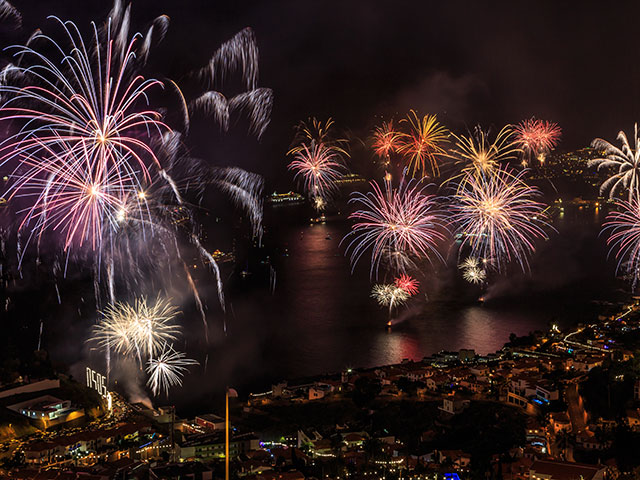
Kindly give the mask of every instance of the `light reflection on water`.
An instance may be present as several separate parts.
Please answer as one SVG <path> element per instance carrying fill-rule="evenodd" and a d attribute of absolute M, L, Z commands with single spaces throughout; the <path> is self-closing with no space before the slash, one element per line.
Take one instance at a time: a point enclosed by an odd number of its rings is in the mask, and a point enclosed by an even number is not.
<path fill-rule="evenodd" d="M 593 317 L 595 310 L 590 300 L 596 298 L 610 298 L 615 288 L 611 262 L 607 263 L 603 239 L 598 237 L 599 221 L 593 212 L 567 212 L 554 223 L 560 234 L 553 234 L 548 242 L 542 242 L 531 266 L 531 275 L 517 274 L 492 282 L 491 297 L 509 300 L 480 304 L 476 300 L 483 292 L 462 282 L 455 266 L 421 278 L 421 292 L 427 291 L 431 300 L 426 302 L 423 295 L 393 314 L 402 319 L 390 330 L 384 329 L 389 317 L 387 310 L 378 306 L 370 296 L 371 282 L 366 258 L 353 274 L 340 241 L 349 226 L 347 222 L 297 226 L 283 225 L 273 232 L 280 253 L 273 258 L 278 273 L 275 294 L 270 294 L 267 287 L 240 285 L 232 295 L 233 309 L 229 336 L 213 342 L 208 350 L 210 370 L 203 374 L 195 374 L 186 379 L 185 390 L 193 392 L 206 382 L 214 389 L 229 384 L 251 392 L 266 388 L 274 381 L 340 371 L 348 367 L 368 367 L 399 362 L 406 358 L 417 360 L 441 350 L 473 349 L 481 355 L 501 349 L 511 333 L 522 335 L 537 329 L 546 329 L 551 322 L 566 326 Z M 200 400 L 189 398 L 176 398 L 177 404 L 192 405 Z"/>

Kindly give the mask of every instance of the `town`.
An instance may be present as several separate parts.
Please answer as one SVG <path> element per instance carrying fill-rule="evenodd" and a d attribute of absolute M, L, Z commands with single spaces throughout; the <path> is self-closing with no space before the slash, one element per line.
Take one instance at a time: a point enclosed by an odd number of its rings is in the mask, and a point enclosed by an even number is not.
<path fill-rule="evenodd" d="M 337 374 L 304 380 L 280 382 L 264 393 L 251 394 L 243 400 L 230 393 L 229 459 L 232 478 L 263 479 L 333 478 L 340 479 L 379 478 L 391 479 L 486 478 L 549 480 L 634 478 L 640 438 L 640 308 L 637 297 L 623 305 L 601 304 L 599 321 L 564 332 L 555 324 L 546 332 L 534 332 L 520 338 L 513 334 L 503 349 L 490 355 L 478 355 L 472 350 L 444 351 L 423 359 L 369 369 L 349 369 Z M 66 377 L 30 381 L 23 379 L 0 390 L 3 413 L 1 456 L 3 477 L 21 479 L 199 478 L 210 479 L 224 476 L 225 414 L 206 413 L 191 419 L 179 419 L 173 407 L 152 408 L 141 403 L 128 404 L 117 392 L 107 392 L 100 375 L 88 369 L 86 387 Z"/>

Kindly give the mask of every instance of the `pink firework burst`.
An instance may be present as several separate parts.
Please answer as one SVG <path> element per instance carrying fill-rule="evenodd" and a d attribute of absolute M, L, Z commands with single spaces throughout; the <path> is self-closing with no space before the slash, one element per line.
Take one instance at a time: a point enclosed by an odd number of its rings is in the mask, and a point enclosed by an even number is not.
<path fill-rule="evenodd" d="M 426 258 L 436 257 L 442 259 L 437 249 L 438 243 L 445 238 L 447 221 L 434 197 L 425 193 L 426 186 L 417 181 L 404 182 L 395 190 L 388 179 L 384 181 L 384 190 L 376 183 L 371 181 L 372 191 L 367 193 L 355 192 L 350 201 L 358 204 L 362 207 L 349 216 L 355 220 L 352 230 L 343 240 L 350 238 L 347 250 L 351 250 L 351 260 L 353 267 L 366 251 L 371 250 L 371 275 L 378 271 L 380 261 L 385 254 L 401 253 Z"/>
<path fill-rule="evenodd" d="M 523 121 L 515 127 L 516 143 L 524 152 L 529 158 L 536 157 L 541 154 L 545 154 L 554 149 L 557 145 L 560 139 L 562 132 L 561 128 L 555 123 L 532 118 Z"/>
<path fill-rule="evenodd" d="M 136 59 L 136 35 L 128 42 L 123 38 L 112 38 L 110 27 L 100 33 L 94 24 L 93 44 L 86 45 L 75 25 L 56 19 L 67 33 L 66 43 L 58 44 L 49 36 L 38 33 L 29 41 L 45 47 L 46 54 L 27 45 L 16 48 L 22 66 L 13 66 L 8 72 L 16 82 L 0 85 L 0 92 L 5 100 L 0 110 L 0 120 L 11 121 L 18 130 L 0 143 L 0 165 L 15 163 L 9 197 L 29 196 L 34 202 L 26 211 L 21 228 L 31 227 L 33 233 L 40 234 L 49 227 L 65 232 L 65 249 L 88 242 L 94 250 L 101 248 L 103 227 L 110 225 L 109 213 L 131 200 L 131 191 L 151 182 L 152 169 L 163 171 L 151 143 L 169 128 L 162 122 L 160 113 L 146 106 L 151 88 L 163 86 L 158 80 L 148 79 L 133 73 Z M 145 210 L 144 197 L 140 195 L 138 208 Z M 101 41 L 101 34 L 106 34 L 106 42 Z"/>
<path fill-rule="evenodd" d="M 544 228 L 546 224 L 545 205 L 536 200 L 542 195 L 538 190 L 526 184 L 523 178 L 526 169 L 516 175 L 504 170 L 497 170 L 489 175 L 468 175 L 461 181 L 457 192 L 454 196 L 454 205 L 455 213 L 452 219 L 458 224 L 458 233 L 462 240 L 462 245 L 471 247 L 471 256 L 479 258 L 493 258 L 499 270 L 511 262 L 516 262 L 525 271 L 528 267 L 528 258 L 535 250 L 535 239 L 546 238 Z"/>
<path fill-rule="evenodd" d="M 631 277 L 635 287 L 640 276 L 640 202 L 636 197 L 629 201 L 618 201 L 617 204 L 620 209 L 609 214 L 606 221 L 603 226 L 603 230 L 610 232 L 607 243 L 615 253 L 618 260 L 617 269 L 624 272 Z"/>
<path fill-rule="evenodd" d="M 295 178 L 301 177 L 306 193 L 314 199 L 326 200 L 336 189 L 336 182 L 342 175 L 343 166 L 340 155 L 333 149 L 321 143 L 317 143 L 313 141 L 310 146 L 303 144 L 294 154 L 294 160 L 289 164 L 288 168 L 295 171 Z"/>

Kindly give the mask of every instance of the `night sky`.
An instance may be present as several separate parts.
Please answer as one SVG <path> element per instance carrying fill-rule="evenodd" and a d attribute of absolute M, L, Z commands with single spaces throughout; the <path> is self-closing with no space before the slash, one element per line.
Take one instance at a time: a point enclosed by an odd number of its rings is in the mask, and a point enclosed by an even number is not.
<path fill-rule="evenodd" d="M 134 0 L 132 30 L 145 31 L 154 18 L 165 13 L 172 19 L 167 37 L 152 53 L 147 73 L 161 79 L 172 78 L 193 98 L 199 94 L 190 73 L 205 65 L 220 44 L 248 25 L 254 29 L 260 50 L 260 86 L 273 89 L 275 98 L 271 124 L 260 142 L 246 132 L 246 124 L 236 125 L 227 137 L 220 134 L 213 120 L 195 116 L 186 143 L 195 155 L 217 165 L 236 165 L 265 175 L 268 189 L 288 190 L 295 187 L 286 156 L 298 122 L 309 117 L 332 118 L 349 139 L 365 139 L 381 118 L 402 117 L 412 108 L 422 114 L 435 113 L 446 126 L 459 133 L 478 125 L 498 128 L 533 116 L 558 123 L 564 129 L 560 149 L 567 150 L 587 146 L 595 136 L 613 141 L 620 128 L 631 134 L 639 110 L 638 33 L 640 2 L 585 2 L 411 1 L 375 2 L 370 0 L 249 2 Z M 241 291 L 237 306 L 239 327 L 247 336 L 238 335 L 219 356 L 234 352 L 222 370 L 254 372 L 264 352 L 271 352 L 274 338 L 284 338 L 283 345 L 297 344 L 298 324 L 308 310 L 326 318 L 333 307 L 335 324 L 322 324 L 328 333 L 321 340 L 337 338 L 340 351 L 351 352 L 339 342 L 360 336 L 358 328 L 344 332 L 342 308 L 367 309 L 371 304 L 365 271 L 355 302 L 348 265 L 339 248 L 329 251 L 327 240 L 337 240 L 342 232 L 333 230 L 333 236 L 318 235 L 320 259 L 334 265 L 334 270 L 315 269 L 334 290 L 315 297 L 300 289 L 283 297 L 274 315 L 263 320 L 265 292 L 249 297 Z M 612 263 L 606 264 L 604 239 L 598 238 L 596 222 L 570 232 L 545 245 L 533 265 L 533 281 L 524 275 L 496 285 L 496 296 L 541 295 L 556 292 L 559 299 L 552 307 L 566 305 L 566 292 L 579 291 L 591 298 L 597 288 L 608 294 L 614 277 Z M 111 0 L 14 1 L 15 6 L 22 12 L 24 29 L 18 31 L 0 30 L 0 44 L 23 44 L 36 27 L 63 40 L 61 29 L 46 18 L 49 14 L 77 22 L 85 36 L 91 33 L 89 21 L 103 22 L 111 7 Z M 89 325 L 62 291 L 68 315 L 56 324 L 58 331 L 68 337 L 67 322 Z M 302 242 L 298 226 L 276 232 L 274 243 Z M 362 173 L 365 162 L 371 163 L 371 154 L 361 149 L 350 161 L 351 170 Z M 307 268 L 307 258 L 296 267 L 278 274 L 280 286 Z M 210 319 L 220 317 L 213 296 L 209 299 Z M 84 339 L 73 339 L 73 356 Z M 299 356 L 295 349 L 282 363 Z M 304 303 L 310 298 L 330 305 Z M 239 93 L 231 85 L 224 95 Z M 299 314 L 289 305 L 299 301 Z M 337 274 L 346 285 L 330 277 Z"/>
<path fill-rule="evenodd" d="M 612 140 L 620 128 L 630 132 L 638 115 L 638 37 L 636 24 L 640 11 L 638 2 L 587 2 L 403 1 L 383 2 L 361 1 L 316 1 L 244 2 L 136 0 L 133 6 L 134 28 L 144 29 L 155 16 L 165 12 L 171 19 L 169 34 L 151 57 L 155 71 L 180 81 L 187 72 L 205 64 L 219 44 L 247 25 L 255 28 L 260 50 L 260 85 L 274 89 L 275 101 L 272 122 L 259 147 L 246 147 L 254 141 L 243 136 L 244 149 L 232 162 L 272 177 L 284 172 L 284 155 L 292 138 L 294 124 L 308 116 L 334 117 L 340 127 L 363 139 L 380 117 L 401 116 L 410 108 L 439 115 L 442 122 L 458 132 L 479 124 L 498 127 L 532 116 L 558 122 L 565 131 L 560 148 L 569 149 L 585 146 L 597 135 Z M 24 15 L 24 37 L 35 28 L 47 25 L 46 15 L 53 14 L 76 21 L 85 28 L 89 19 L 104 19 L 112 3 L 101 0 L 66 0 L 59 2 L 13 2 Z"/>

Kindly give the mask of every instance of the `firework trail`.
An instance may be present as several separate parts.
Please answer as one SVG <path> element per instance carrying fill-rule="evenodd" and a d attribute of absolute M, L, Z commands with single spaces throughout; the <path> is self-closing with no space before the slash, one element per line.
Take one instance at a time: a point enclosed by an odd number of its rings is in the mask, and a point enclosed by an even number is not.
<path fill-rule="evenodd" d="M 212 182 L 218 186 L 222 191 L 226 192 L 238 207 L 244 209 L 248 215 L 253 231 L 254 236 L 261 238 L 263 231 L 262 221 L 263 201 L 263 192 L 264 182 L 262 176 L 234 167 L 228 167 L 212 170 Z"/>
<path fill-rule="evenodd" d="M 332 149 L 321 143 L 312 142 L 310 148 L 303 144 L 300 149 L 293 153 L 293 161 L 289 164 L 288 169 L 296 171 L 294 179 L 300 179 L 305 191 L 309 197 L 315 200 L 318 199 L 322 201 L 322 207 L 326 201 L 337 188 L 336 182 L 342 175 L 344 167 L 341 161 L 341 157 Z"/>
<path fill-rule="evenodd" d="M 395 278 L 394 283 L 395 286 L 405 291 L 408 295 L 412 296 L 416 295 L 419 291 L 419 282 L 415 279 L 408 275 L 403 273 L 398 277 Z"/>
<path fill-rule="evenodd" d="M 412 180 L 407 183 L 403 181 L 398 189 L 394 189 L 389 181 L 384 182 L 384 192 L 378 183 L 371 182 L 372 191 L 365 194 L 355 191 L 350 201 L 362 207 L 349 216 L 356 221 L 351 232 L 344 237 L 343 241 L 349 240 L 347 251 L 351 250 L 351 262 L 353 268 L 365 252 L 371 250 L 371 276 L 377 276 L 380 262 L 385 252 L 401 252 L 405 254 L 429 258 L 433 256 L 443 260 L 436 247 L 439 241 L 443 240 L 447 231 L 445 216 L 438 206 L 434 197 L 425 193 L 426 185 L 421 186 L 420 182 Z"/>
<path fill-rule="evenodd" d="M 250 120 L 250 132 L 255 135 L 259 140 L 266 129 L 270 121 L 273 99 L 273 93 L 271 89 L 263 88 L 258 88 L 248 92 L 244 92 L 228 99 L 221 93 L 216 91 L 207 91 L 191 102 L 191 107 L 195 110 L 199 110 L 204 114 L 213 118 L 219 125 L 221 130 L 225 132 L 229 130 L 231 114 L 236 111 L 247 113 Z"/>
<path fill-rule="evenodd" d="M 168 300 L 158 297 L 154 302 L 148 302 L 144 296 L 135 300 L 133 304 L 121 302 L 108 306 L 101 314 L 103 318 L 101 322 L 95 325 L 93 329 L 93 334 L 89 341 L 95 342 L 100 346 L 124 355 L 135 353 L 150 359 L 158 353 L 165 342 L 176 340 L 181 331 L 181 327 L 174 322 L 175 318 L 179 312 Z"/>
<path fill-rule="evenodd" d="M 377 284 L 373 286 L 371 297 L 377 301 L 379 305 L 388 307 L 390 316 L 393 308 L 397 306 L 402 305 L 412 296 L 405 290 L 393 284 Z"/>
<path fill-rule="evenodd" d="M 468 282 L 474 284 L 482 284 L 486 279 L 487 275 L 486 266 L 488 265 L 488 261 L 484 258 L 481 262 L 478 258 L 472 257 L 467 257 L 458 267 L 462 272 L 463 279 Z"/>
<path fill-rule="evenodd" d="M 483 283 L 486 279 L 486 270 L 479 268 L 476 267 L 464 269 L 462 275 L 464 280 L 470 283 L 475 284 L 479 284 Z"/>
<path fill-rule="evenodd" d="M 589 161 L 589 166 L 596 166 L 598 170 L 603 169 L 611 169 L 617 171 L 600 186 L 600 192 L 604 194 L 608 189 L 610 198 L 613 199 L 617 193 L 624 189 L 628 190 L 628 202 L 632 202 L 640 198 L 639 192 L 640 186 L 640 138 L 638 134 L 638 125 L 634 124 L 634 146 L 632 147 L 624 131 L 619 132 L 617 138 L 622 144 L 621 148 L 616 147 L 607 141 L 597 138 L 592 143 L 592 148 L 604 151 L 605 157 L 592 160 Z"/>
<path fill-rule="evenodd" d="M 314 144 L 321 144 L 334 153 L 343 160 L 351 155 L 347 152 L 348 140 L 337 136 L 335 132 L 335 123 L 331 117 L 323 123 L 314 117 L 305 121 L 301 121 L 296 128 L 296 134 L 293 141 L 293 146 L 286 155 L 293 155 L 304 149 L 305 146 L 310 147 Z"/>
<path fill-rule="evenodd" d="M 185 275 L 206 326 L 205 308 L 180 251 L 178 237 L 186 229 L 186 237 L 215 274 L 220 303 L 225 309 L 220 268 L 199 239 L 189 194 L 202 193 L 207 185 L 215 185 L 247 212 L 255 236 L 262 235 L 262 178 L 236 168 L 213 168 L 187 155 L 180 133 L 172 130 L 163 120 L 164 108 L 150 107 L 149 100 L 164 84 L 139 73 L 148 60 L 151 48 L 163 39 L 169 26 L 168 16 L 157 17 L 143 34 L 130 35 L 131 16 L 130 7 L 117 0 L 103 27 L 93 26 L 91 38 L 86 43 L 75 24 L 52 17 L 65 34 L 61 43 L 37 30 L 23 46 L 12 47 L 15 59 L 0 72 L 0 121 L 10 122 L 9 134 L 0 144 L 0 166 L 9 169 L 8 202 L 21 217 L 17 233 L 17 255 L 20 274 L 22 258 L 29 243 L 36 238 L 38 252 L 44 233 L 62 238 L 65 277 L 69 260 L 91 262 L 97 308 L 101 308 L 101 276 L 106 275 L 106 287 L 111 305 L 117 305 L 118 290 L 137 291 L 154 278 L 153 273 L 170 271 L 175 260 L 184 265 Z M 228 73 L 240 72 L 247 89 L 226 101 L 228 113 L 248 115 L 251 132 L 260 138 L 269 122 L 273 95 L 271 90 L 257 87 L 257 48 L 252 30 L 246 29 L 221 46 L 199 76 L 218 89 Z M 185 132 L 190 124 L 189 107 L 206 109 L 206 104 L 186 100 L 177 84 L 168 78 L 166 83 L 179 98 Z M 126 340 L 115 332 L 104 334 L 108 363 L 110 346 Z M 139 357 L 151 348 L 131 336 L 128 340 Z M 0 20 L 14 15 L 8 2 L 0 2 Z"/>
<path fill-rule="evenodd" d="M 374 152 L 378 157 L 386 162 L 385 165 L 388 165 L 390 161 L 390 155 L 393 153 L 397 153 L 402 145 L 403 133 L 394 129 L 393 120 L 390 121 L 381 123 L 382 125 L 376 127 L 372 135 L 372 147 Z"/>
<path fill-rule="evenodd" d="M 419 118 L 415 111 L 411 110 L 407 117 L 400 121 L 407 124 L 409 128 L 409 133 L 402 136 L 402 143 L 398 149 L 398 152 L 404 155 L 407 160 L 407 166 L 410 171 L 412 176 L 423 176 L 427 175 L 427 165 L 430 169 L 431 173 L 434 177 L 439 175 L 438 157 L 447 155 L 443 145 L 449 141 L 449 131 L 437 121 L 436 115 L 429 115 Z"/>
<path fill-rule="evenodd" d="M 170 388 L 176 386 L 182 386 L 182 377 L 188 370 L 188 366 L 200 364 L 195 360 L 186 358 L 184 353 L 176 351 L 173 346 L 165 343 L 157 357 L 152 358 L 148 361 L 146 371 L 150 375 L 147 383 L 155 397 L 163 391 L 167 397 Z"/>
<path fill-rule="evenodd" d="M 617 271 L 624 271 L 627 275 L 631 277 L 634 290 L 640 277 L 640 202 L 637 196 L 630 201 L 618 201 L 617 205 L 621 210 L 609 213 L 603 227 L 603 232 L 609 232 L 607 243 L 618 260 L 617 267 Z"/>
<path fill-rule="evenodd" d="M 245 28 L 220 46 L 212 56 L 207 66 L 203 68 L 199 71 L 200 78 L 206 82 L 212 87 L 219 83 L 224 82 L 226 74 L 241 70 L 246 90 L 256 89 L 259 69 L 258 65 L 259 53 L 254 31 L 250 28 Z"/>
<path fill-rule="evenodd" d="M 180 150 L 180 135 L 162 122 L 160 111 L 149 107 L 147 101 L 152 89 L 163 86 L 158 80 L 144 78 L 136 72 L 146 62 L 152 43 L 160 42 L 168 27 L 168 17 L 158 17 L 148 29 L 146 36 L 135 35 L 129 40 L 130 8 L 117 1 L 104 28 L 93 27 L 93 39 L 86 43 L 73 23 L 55 19 L 65 33 L 65 43 L 59 43 L 38 31 L 31 38 L 26 46 L 14 47 L 16 62 L 2 72 L 5 82 L 0 88 L 3 100 L 0 110 L 1 119 L 17 124 L 16 131 L 0 144 L 0 165 L 14 165 L 8 195 L 12 204 L 29 203 L 18 212 L 24 216 L 19 230 L 30 228 L 29 240 L 35 236 L 39 242 L 46 230 L 64 234 L 64 248 L 68 261 L 70 249 L 89 245 L 98 264 L 93 271 L 100 276 L 99 263 L 106 262 L 109 298 L 115 300 L 115 261 L 127 259 L 121 269 L 133 273 L 143 271 L 129 254 L 133 237 L 123 247 L 118 241 L 134 233 L 147 243 L 160 231 L 162 237 L 175 235 L 166 212 L 172 205 L 160 203 L 170 199 L 163 192 L 162 181 L 170 186 L 181 211 L 189 208 L 183 200 L 182 185 L 215 183 L 248 211 L 254 233 L 261 233 L 261 178 L 238 169 L 218 170 L 177 182 L 182 173 L 170 168 Z M 255 44 L 251 32 L 247 30 L 224 45 L 214 56 L 211 65 L 226 65 L 233 71 L 246 53 L 254 60 L 242 66 L 243 79 L 255 78 Z M 271 91 L 255 88 L 255 81 L 251 80 L 252 90 L 240 94 L 231 102 L 235 108 L 249 113 L 252 129 L 260 136 L 269 121 Z M 207 263 L 211 261 L 192 229 L 190 237 Z M 209 80 L 218 82 L 226 73 L 216 67 L 215 78 L 212 71 Z M 169 81 L 179 93 L 183 106 L 188 105 L 174 81 Z M 159 238 L 162 248 L 168 252 L 165 239 Z M 185 108 L 185 126 L 188 126 L 188 108 Z M 247 52 L 234 52 L 234 48 L 247 48 Z M 96 296 L 99 304 L 99 289 L 97 285 Z M 19 248 L 20 262 L 24 250 Z M 130 228 L 134 223 L 141 228 Z M 41 48 L 30 47 L 35 43 Z"/>
<path fill-rule="evenodd" d="M 532 118 L 523 121 L 515 127 L 514 131 L 517 145 L 523 150 L 525 157 L 523 161 L 524 166 L 533 158 L 539 158 L 542 163 L 545 154 L 554 149 L 558 143 L 562 132 L 561 128 L 555 123 Z"/>
<path fill-rule="evenodd" d="M 22 25 L 22 16 L 20 13 L 12 4 L 5 0 L 0 0 L 0 22 L 5 23 L 10 22 L 15 29 L 19 29 Z"/>
<path fill-rule="evenodd" d="M 485 174 L 489 174 L 499 168 L 500 163 L 515 158 L 517 154 L 521 152 L 513 138 L 513 132 L 510 126 L 506 126 L 500 130 L 492 142 L 489 138 L 489 134 L 483 130 L 479 126 L 475 128 L 474 133 L 468 136 L 458 136 L 454 134 L 455 144 L 451 151 L 450 156 L 457 160 L 456 164 L 460 165 L 463 178 L 467 174 L 480 175 Z"/>
<path fill-rule="evenodd" d="M 66 34 L 70 47 L 68 52 L 50 37 L 38 32 L 32 40 L 60 54 L 62 59 L 50 58 L 28 46 L 14 47 L 15 55 L 30 63 L 29 67 L 14 66 L 26 85 L 0 85 L 0 93 L 5 99 L 1 107 L 2 120 L 20 122 L 23 126 L 0 144 L 0 165 L 14 162 L 18 165 L 11 177 L 16 180 L 8 190 L 10 200 L 25 189 L 40 189 L 42 194 L 37 197 L 31 211 L 40 211 L 34 230 L 41 232 L 53 222 L 53 229 L 64 227 L 66 231 L 65 250 L 74 242 L 80 246 L 88 240 L 94 250 L 100 249 L 102 240 L 101 219 L 114 207 L 150 179 L 149 169 L 160 164 L 150 144 L 151 138 L 169 128 L 161 122 L 161 113 L 146 107 L 147 99 L 153 88 L 163 86 L 159 81 L 133 75 L 136 41 L 135 36 L 117 55 L 117 44 L 123 40 L 120 34 L 113 40 L 110 24 L 106 28 L 106 42 L 102 44 L 95 24 L 92 44 L 86 45 L 74 24 L 55 18 Z M 49 220 L 50 196 L 50 190 L 65 192 L 66 185 L 78 194 L 68 196 L 61 209 L 69 208 L 74 214 L 61 214 L 58 219 Z M 26 227 L 34 217 L 28 214 L 20 227 Z"/>
<path fill-rule="evenodd" d="M 524 170 L 515 175 L 503 170 L 497 170 L 491 175 L 466 175 L 454 197 L 454 220 L 458 227 L 458 233 L 462 239 L 462 247 L 467 246 L 471 247 L 471 256 L 494 259 L 495 266 L 500 270 L 508 263 L 515 262 L 525 271 L 528 267 L 528 258 L 535 250 L 534 243 L 535 239 L 546 237 L 543 227 L 547 226 L 544 214 L 545 205 L 536 201 L 540 194 L 538 190 L 527 185 L 523 180 Z"/>
<path fill-rule="evenodd" d="M 257 87 L 259 50 L 253 30 L 249 28 L 245 28 L 219 47 L 211 58 L 208 64 L 198 72 L 199 78 L 206 83 L 209 88 L 215 88 L 204 93 L 190 103 L 191 107 L 213 117 L 223 131 L 227 131 L 229 127 L 231 114 L 235 111 L 248 113 L 251 133 L 256 135 L 259 140 L 269 124 L 273 101 L 273 93 L 271 89 Z M 227 75 L 240 72 L 246 91 L 229 98 L 218 90 L 225 82 Z"/>
<path fill-rule="evenodd" d="M 208 250 L 203 247 L 198 236 L 192 234 L 192 241 L 197 248 L 201 255 L 206 259 L 215 275 L 217 284 L 217 290 L 220 303 L 222 309 L 226 312 L 226 306 L 224 298 L 223 286 L 222 281 L 221 275 L 218 264 Z"/>

